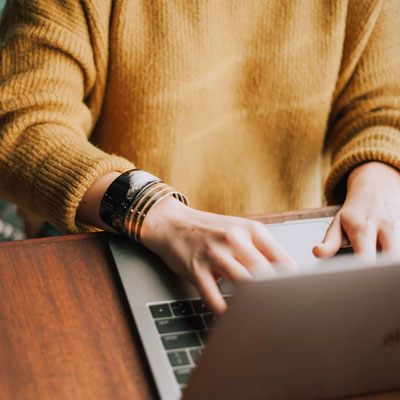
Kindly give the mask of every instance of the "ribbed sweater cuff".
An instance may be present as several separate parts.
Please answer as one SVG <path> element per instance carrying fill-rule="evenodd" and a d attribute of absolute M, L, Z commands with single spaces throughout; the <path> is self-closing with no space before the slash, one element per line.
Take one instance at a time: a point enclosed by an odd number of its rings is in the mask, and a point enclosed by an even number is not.
<path fill-rule="evenodd" d="M 79 144 L 75 142 L 72 146 L 59 146 L 46 161 L 39 171 L 35 185 L 36 200 L 40 202 L 40 208 L 53 224 L 64 232 L 77 233 L 95 231 L 95 228 L 79 223 L 75 221 L 77 208 L 87 189 L 99 178 L 107 173 L 114 171 L 122 172 L 134 168 L 133 164 L 123 158 L 107 154 L 83 139 Z"/>
<path fill-rule="evenodd" d="M 343 203 L 346 193 L 346 180 L 352 169 L 368 161 L 378 161 L 392 166 L 400 171 L 400 130 L 386 126 L 375 126 L 366 129 L 360 133 L 343 147 L 334 158 L 334 162 L 329 175 L 325 183 L 325 194 L 328 204 L 339 204 Z"/>

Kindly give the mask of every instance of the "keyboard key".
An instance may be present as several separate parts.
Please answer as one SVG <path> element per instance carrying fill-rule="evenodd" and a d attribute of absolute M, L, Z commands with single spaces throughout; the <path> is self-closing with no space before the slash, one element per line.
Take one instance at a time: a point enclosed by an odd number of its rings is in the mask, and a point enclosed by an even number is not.
<path fill-rule="evenodd" d="M 192 303 L 193 308 L 195 312 L 195 313 L 200 314 L 206 313 L 210 313 L 211 311 L 208 309 L 203 300 L 193 300 Z"/>
<path fill-rule="evenodd" d="M 189 301 L 177 301 L 179 302 L 174 302 L 170 304 L 173 312 L 175 316 L 191 315 L 194 313 L 193 312 Z"/>
<path fill-rule="evenodd" d="M 343 254 L 353 254 L 354 252 L 353 248 L 349 246 L 345 247 L 341 247 L 335 255 L 335 256 Z"/>
<path fill-rule="evenodd" d="M 149 307 L 152 314 L 153 318 L 157 318 L 168 317 L 172 316 L 172 314 L 169 306 L 168 303 L 163 304 L 153 305 Z"/>
<path fill-rule="evenodd" d="M 199 357 L 201 354 L 201 349 L 199 348 L 194 348 L 196 349 L 191 349 L 190 352 L 191 357 L 194 364 L 197 364 L 197 361 Z"/>
<path fill-rule="evenodd" d="M 201 340 L 203 343 L 204 344 L 206 343 L 206 339 L 208 334 L 208 331 L 202 331 L 198 332 L 199 335 Z"/>
<path fill-rule="evenodd" d="M 186 384 L 190 375 L 190 374 L 193 369 L 194 368 L 178 368 L 180 369 L 175 369 L 174 372 L 177 380 L 179 384 Z"/>
<path fill-rule="evenodd" d="M 190 364 L 189 359 L 185 351 L 178 351 L 174 352 L 171 352 L 167 353 L 171 366 L 175 367 L 178 366 L 188 365 Z"/>
<path fill-rule="evenodd" d="M 183 317 L 164 319 L 155 321 L 159 334 L 178 332 L 189 331 L 200 330 L 205 328 L 204 324 L 200 316 L 191 316 L 187 317 Z"/>
<path fill-rule="evenodd" d="M 232 295 L 227 295 L 223 296 L 224 299 L 227 304 L 228 305 L 229 305 L 232 299 Z"/>
<path fill-rule="evenodd" d="M 211 314 L 206 314 L 204 315 L 203 316 L 204 320 L 206 324 L 207 328 L 211 329 L 216 319 L 215 315 Z"/>
<path fill-rule="evenodd" d="M 196 347 L 201 345 L 200 341 L 195 333 L 189 332 L 191 333 L 186 333 L 173 335 L 169 335 L 161 337 L 164 347 L 167 350 L 189 347 Z"/>

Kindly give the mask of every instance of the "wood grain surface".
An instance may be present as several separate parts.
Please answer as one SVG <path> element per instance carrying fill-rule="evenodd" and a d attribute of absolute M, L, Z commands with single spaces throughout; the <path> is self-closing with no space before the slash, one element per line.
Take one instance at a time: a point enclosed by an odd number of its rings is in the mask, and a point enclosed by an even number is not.
<path fill-rule="evenodd" d="M 4 243 L 0 244 L 0 399 L 63 399 L 153 399 L 157 396 L 135 326 L 107 243 L 109 236 L 103 233 L 69 236 Z M 275 223 L 290 219 L 327 216 L 333 215 L 338 208 L 330 208 L 252 217 L 267 223 Z M 400 391 L 364 397 L 362 399 L 387 400 L 400 399 Z"/>
<path fill-rule="evenodd" d="M 4 243 L 0 248 L 0 399 L 149 399 L 157 397 L 145 362 L 134 326 L 114 268 L 112 257 L 108 249 L 106 234 L 92 234 Z"/>

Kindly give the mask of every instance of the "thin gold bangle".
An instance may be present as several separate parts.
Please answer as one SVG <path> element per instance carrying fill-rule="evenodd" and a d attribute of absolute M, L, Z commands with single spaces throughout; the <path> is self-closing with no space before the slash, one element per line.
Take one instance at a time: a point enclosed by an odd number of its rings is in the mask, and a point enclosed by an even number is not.
<path fill-rule="evenodd" d="M 164 188 L 161 188 L 156 192 L 152 195 L 146 198 L 144 203 L 142 207 L 140 208 L 140 212 L 134 216 L 136 217 L 135 222 L 133 225 L 133 229 L 130 233 L 131 235 L 133 230 L 134 239 L 138 242 L 137 236 L 144 218 L 143 215 L 146 215 L 151 206 L 155 204 L 154 200 L 165 194 L 169 195 L 174 190 L 170 187 L 168 186 Z"/>
<path fill-rule="evenodd" d="M 135 226 L 137 219 L 143 204 L 151 193 L 157 192 L 163 188 L 166 188 L 170 186 L 162 182 L 157 182 L 149 187 L 140 194 L 140 198 L 136 199 L 136 200 L 130 207 L 124 224 L 126 232 L 130 235 L 132 229 L 132 225 Z"/>
<path fill-rule="evenodd" d="M 172 195 L 179 195 L 180 193 L 172 188 L 171 189 L 168 193 L 160 193 L 153 197 L 145 210 L 144 210 L 138 223 L 135 239 L 138 242 L 140 242 L 141 231 L 144 220 L 146 216 L 149 211 L 153 206 L 164 198 L 169 196 Z"/>

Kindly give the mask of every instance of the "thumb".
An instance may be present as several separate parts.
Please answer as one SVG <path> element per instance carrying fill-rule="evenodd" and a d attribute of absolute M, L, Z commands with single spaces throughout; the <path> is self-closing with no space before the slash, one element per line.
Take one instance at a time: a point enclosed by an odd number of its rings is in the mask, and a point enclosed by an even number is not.
<path fill-rule="evenodd" d="M 340 248 L 342 241 L 342 232 L 340 218 L 340 214 L 337 214 L 331 223 L 321 244 L 313 248 L 313 253 L 316 257 L 321 258 L 325 258 L 332 257 Z"/>

